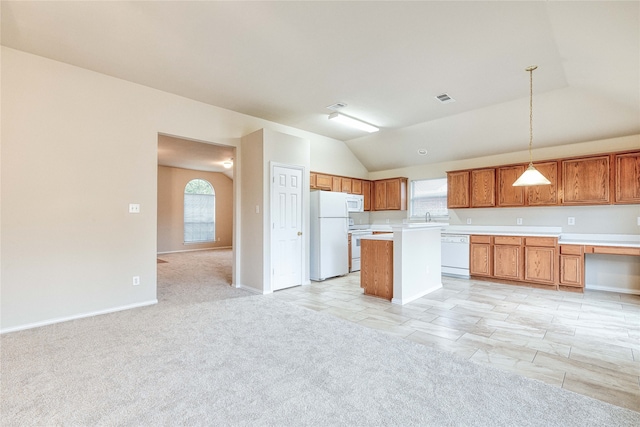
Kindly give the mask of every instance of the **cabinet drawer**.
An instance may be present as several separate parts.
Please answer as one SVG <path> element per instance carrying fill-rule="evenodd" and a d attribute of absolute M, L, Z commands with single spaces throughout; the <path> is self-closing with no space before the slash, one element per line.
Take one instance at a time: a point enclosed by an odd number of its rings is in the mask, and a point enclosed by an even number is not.
<path fill-rule="evenodd" d="M 585 250 L 586 253 L 603 254 L 621 255 L 640 256 L 640 248 L 626 247 L 602 246 L 587 246 Z"/>
<path fill-rule="evenodd" d="M 551 237 L 526 237 L 525 242 L 525 246 L 551 247 L 555 247 L 557 243 L 557 238 Z"/>
<path fill-rule="evenodd" d="M 471 243 L 480 243 L 491 244 L 491 242 L 492 236 L 478 235 L 471 235 L 470 238 Z"/>
<path fill-rule="evenodd" d="M 497 245 L 522 245 L 522 241 L 523 239 L 522 237 L 514 236 L 495 236 L 494 239 L 494 244 Z"/>
<path fill-rule="evenodd" d="M 560 254 L 565 255 L 582 255 L 584 250 L 584 246 L 580 245 L 561 245 L 560 248 Z"/>

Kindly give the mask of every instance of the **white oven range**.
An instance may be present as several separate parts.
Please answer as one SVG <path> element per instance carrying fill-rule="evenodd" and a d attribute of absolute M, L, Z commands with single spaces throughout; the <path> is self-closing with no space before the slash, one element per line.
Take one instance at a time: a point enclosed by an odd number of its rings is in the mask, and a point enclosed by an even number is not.
<path fill-rule="evenodd" d="M 360 271 L 361 263 L 361 243 L 360 238 L 365 235 L 372 235 L 373 233 L 371 229 L 358 229 L 348 231 L 351 235 L 351 267 L 350 272 Z"/>

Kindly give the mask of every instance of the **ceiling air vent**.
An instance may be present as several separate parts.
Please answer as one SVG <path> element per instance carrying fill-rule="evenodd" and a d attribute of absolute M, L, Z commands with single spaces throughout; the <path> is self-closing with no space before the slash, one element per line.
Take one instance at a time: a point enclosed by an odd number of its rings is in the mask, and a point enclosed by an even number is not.
<path fill-rule="evenodd" d="M 330 110 L 337 111 L 347 106 L 347 104 L 342 102 L 339 102 L 325 107 Z"/>
<path fill-rule="evenodd" d="M 448 94 L 444 93 L 435 97 L 442 103 L 446 103 L 455 102 L 455 99 L 451 98 Z"/>

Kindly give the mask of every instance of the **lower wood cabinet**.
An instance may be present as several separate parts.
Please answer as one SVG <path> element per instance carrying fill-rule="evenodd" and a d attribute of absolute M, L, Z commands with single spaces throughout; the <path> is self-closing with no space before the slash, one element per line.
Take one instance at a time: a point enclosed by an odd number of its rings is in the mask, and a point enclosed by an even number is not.
<path fill-rule="evenodd" d="M 523 276 L 523 267 L 522 250 L 523 238 L 515 236 L 495 236 L 494 240 L 493 261 L 494 259 L 493 277 L 509 280 L 522 280 Z"/>
<path fill-rule="evenodd" d="M 361 285 L 366 295 L 371 295 L 381 297 L 390 300 L 393 298 L 393 240 L 377 240 L 361 239 Z"/>
<path fill-rule="evenodd" d="M 524 277 L 525 281 L 552 285 L 556 284 L 556 269 L 557 247 L 557 238 L 547 237 L 525 237 L 525 252 L 524 256 L 525 260 Z"/>
<path fill-rule="evenodd" d="M 578 245 L 561 245 L 559 261 L 560 265 L 559 272 L 559 284 L 563 286 L 584 288 L 584 246 Z"/>
<path fill-rule="evenodd" d="M 470 276 L 476 276 L 487 277 L 511 281 L 556 286 L 558 282 L 557 266 L 558 246 L 556 237 L 540 237 L 471 235 L 470 240 Z"/>
<path fill-rule="evenodd" d="M 470 238 L 470 276 L 481 276 L 490 277 L 493 275 L 492 250 L 492 236 L 471 235 Z"/>

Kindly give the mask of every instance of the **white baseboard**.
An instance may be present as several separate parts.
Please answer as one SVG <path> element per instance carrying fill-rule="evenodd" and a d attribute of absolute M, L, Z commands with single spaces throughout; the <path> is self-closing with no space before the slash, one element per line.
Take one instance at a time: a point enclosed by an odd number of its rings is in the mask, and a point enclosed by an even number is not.
<path fill-rule="evenodd" d="M 232 246 L 226 246 L 222 247 L 205 248 L 195 249 L 189 249 L 173 251 L 157 252 L 157 256 L 158 255 L 188 252 L 202 251 L 215 250 L 232 249 Z"/>
<path fill-rule="evenodd" d="M 158 303 L 157 299 L 148 301 L 110 308 L 108 309 L 74 315 L 46 320 L 8 328 L 0 329 L 0 334 L 30 329 L 49 325 L 58 323 L 101 315 L 126 310 L 157 304 Z"/>
<path fill-rule="evenodd" d="M 435 285 L 420 293 L 408 298 L 401 298 L 403 299 L 396 298 L 392 298 L 392 303 L 395 304 L 404 305 L 422 297 L 432 292 L 441 288 L 442 288 L 442 284 L 441 283 L 437 285 Z"/>
<path fill-rule="evenodd" d="M 611 287 L 598 285 L 593 285 L 585 284 L 585 290 L 592 290 L 601 291 L 614 292 L 623 294 L 640 295 L 640 290 L 636 289 L 622 288 Z"/>
<path fill-rule="evenodd" d="M 263 291 L 247 285 L 240 284 L 235 287 L 246 290 L 255 294 L 262 295 L 268 294 L 273 292 Z"/>

